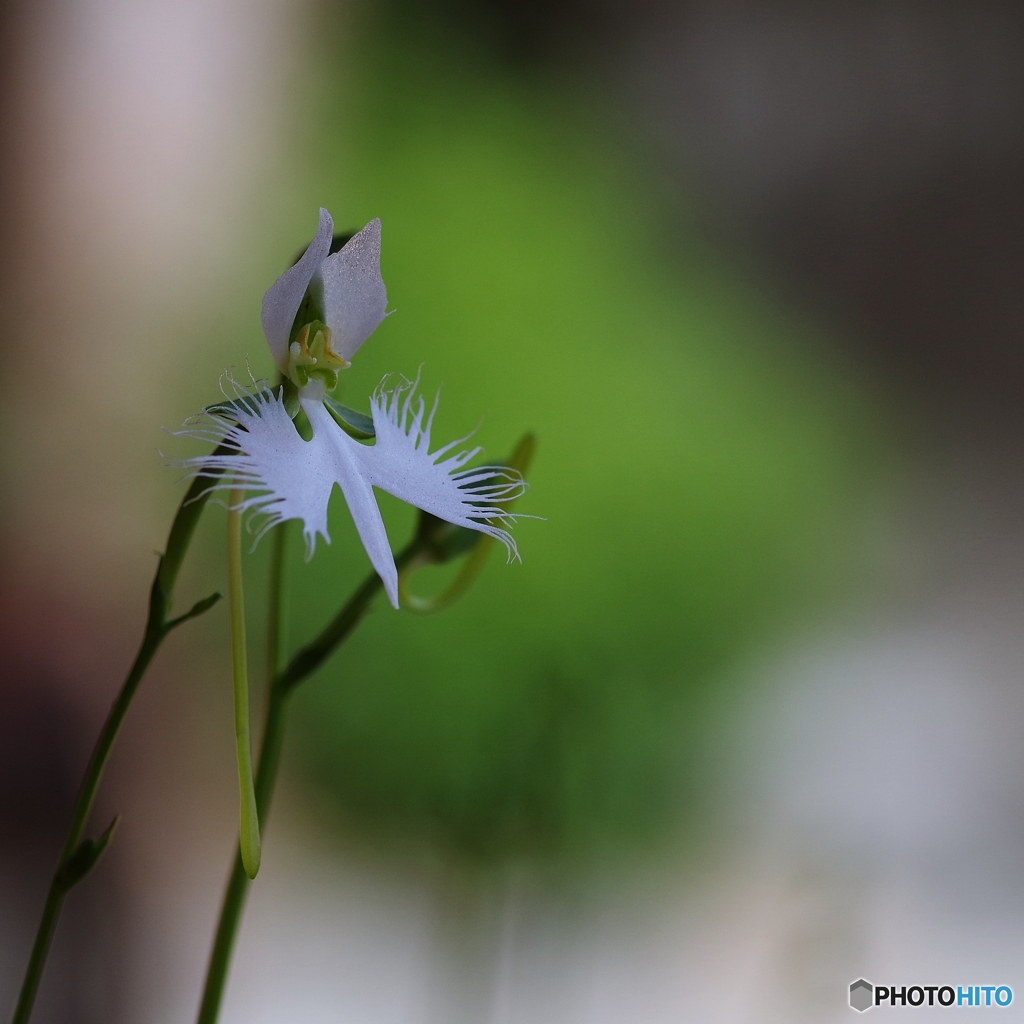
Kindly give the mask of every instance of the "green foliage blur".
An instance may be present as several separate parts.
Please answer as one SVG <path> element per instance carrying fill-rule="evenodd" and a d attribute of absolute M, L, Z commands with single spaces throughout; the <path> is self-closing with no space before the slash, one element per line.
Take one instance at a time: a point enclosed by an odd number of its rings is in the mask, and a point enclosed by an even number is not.
<path fill-rule="evenodd" d="M 523 81 L 443 42 L 380 27 L 365 29 L 337 81 L 325 82 L 316 148 L 321 199 L 342 231 L 382 217 L 384 274 L 394 315 L 384 322 L 345 375 L 343 401 L 359 409 L 385 372 L 418 373 L 427 398 L 443 383 L 434 444 L 471 432 L 493 459 L 505 456 L 525 430 L 537 431 L 538 451 L 520 511 L 546 517 L 517 526 L 523 564 L 504 565 L 497 551 L 472 593 L 436 617 L 394 612 L 382 602 L 344 649 L 297 695 L 290 754 L 360 835 L 440 847 L 449 856 L 490 863 L 508 857 L 576 857 L 651 843 L 689 810 L 692 827 L 700 821 L 702 736 L 711 728 L 711 698 L 737 660 L 851 577 L 858 498 L 878 461 L 867 405 L 813 352 L 805 331 L 704 250 L 697 238 L 677 239 L 671 260 L 656 193 L 599 130 L 584 98 L 567 86 Z M 290 575 L 290 643 L 311 636 L 370 569 L 338 495 L 332 503 L 332 545 Z M 413 510 L 382 503 L 396 550 L 414 530 Z M 419 587 L 441 587 L 440 570 L 424 570 Z"/>

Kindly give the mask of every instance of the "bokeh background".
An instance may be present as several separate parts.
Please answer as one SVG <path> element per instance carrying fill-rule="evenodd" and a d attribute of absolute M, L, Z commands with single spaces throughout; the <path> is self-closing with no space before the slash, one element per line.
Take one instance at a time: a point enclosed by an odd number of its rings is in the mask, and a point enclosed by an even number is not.
<path fill-rule="evenodd" d="M 224 368 L 271 372 L 258 322 L 261 293 L 313 234 L 319 204 L 345 229 L 382 217 L 384 275 L 394 310 L 346 373 L 344 401 L 359 407 L 385 372 L 421 373 L 428 393 L 443 385 L 437 437 L 469 433 L 500 459 L 528 428 L 540 441 L 518 536 L 523 564 L 492 563 L 468 598 L 431 618 L 378 609 L 296 700 L 284 769 L 222 1016 L 226 1022 L 819 1022 L 845 1019 L 848 983 L 1009 984 L 1024 997 L 1024 795 L 1022 667 L 1024 307 L 1024 14 L 1015 4 L 653 2 L 446 0 L 332 4 L 282 0 L 49 0 L 6 4 L 0 17 L 0 341 L 4 353 L 0 608 L 0 1006 L 11 1005 L 86 755 L 139 639 L 151 571 L 183 487 L 160 457 L 185 451 L 166 432 L 216 398 Z M 67 904 L 35 1018 L 42 1023 L 192 1020 L 237 823 L 225 608 L 220 607 L 169 640 L 139 694 L 104 781 L 95 827 L 122 813 L 116 844 Z M 313 634 L 369 569 L 339 499 L 329 549 L 289 560 L 289 643 Z M 224 584 L 222 509 L 210 508 L 178 589 L 182 606 Z M 258 657 L 267 545 L 248 560 L 250 630 Z M 390 502 L 384 510 L 396 546 L 413 528 L 412 511 Z"/>

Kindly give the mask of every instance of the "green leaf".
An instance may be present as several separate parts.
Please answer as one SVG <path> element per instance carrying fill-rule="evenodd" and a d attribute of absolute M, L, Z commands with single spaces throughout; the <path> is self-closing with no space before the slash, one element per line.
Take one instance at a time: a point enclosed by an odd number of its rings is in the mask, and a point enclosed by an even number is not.
<path fill-rule="evenodd" d="M 328 394 L 324 399 L 324 404 L 340 427 L 355 439 L 364 440 L 376 437 L 372 418 L 370 416 L 348 407 L 333 399 Z"/>

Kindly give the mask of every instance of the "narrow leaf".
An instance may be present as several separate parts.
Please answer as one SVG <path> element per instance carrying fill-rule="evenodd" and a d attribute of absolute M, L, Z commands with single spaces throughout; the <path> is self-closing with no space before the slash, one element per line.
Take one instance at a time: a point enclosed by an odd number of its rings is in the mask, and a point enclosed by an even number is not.
<path fill-rule="evenodd" d="M 324 404 L 340 427 L 356 440 L 364 440 L 373 438 L 376 434 L 372 417 L 346 406 L 327 395 L 324 398 Z"/>

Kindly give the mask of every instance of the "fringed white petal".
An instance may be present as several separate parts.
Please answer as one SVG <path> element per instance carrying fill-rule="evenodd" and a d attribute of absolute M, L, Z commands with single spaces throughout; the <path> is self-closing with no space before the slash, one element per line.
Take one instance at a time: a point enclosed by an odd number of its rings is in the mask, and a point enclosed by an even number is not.
<path fill-rule="evenodd" d="M 308 558 L 312 555 L 318 534 L 328 542 L 327 507 L 333 484 L 339 484 L 361 540 L 393 606 L 398 608 L 397 573 L 388 537 L 372 490 L 375 486 L 450 523 L 479 531 L 504 543 L 510 558 L 518 558 L 515 541 L 497 522 L 509 527 L 516 517 L 496 503 L 517 498 L 526 488 L 518 472 L 502 467 L 461 468 L 481 449 L 475 448 L 444 458 L 457 441 L 430 454 L 430 429 L 437 402 L 427 417 L 423 399 L 415 397 L 415 384 L 405 381 L 390 390 L 378 389 L 371 402 L 376 438 L 374 445 L 362 445 L 339 428 L 321 401 L 307 395 L 299 399 L 315 434 L 310 442 L 303 441 L 285 410 L 281 391 L 276 395 L 264 387 L 253 393 L 239 392 L 244 402 L 236 406 L 237 424 L 215 414 L 182 433 L 226 446 L 235 453 L 187 459 L 181 463 L 197 477 L 210 468 L 222 470 L 224 475 L 212 480 L 211 489 L 221 490 L 241 485 L 258 493 L 246 499 L 241 508 L 265 515 L 264 531 L 279 521 L 295 518 L 302 520 Z"/>
<path fill-rule="evenodd" d="M 184 460 L 180 463 L 195 476 L 202 476 L 205 469 L 220 469 L 224 475 L 212 478 L 211 490 L 226 490 L 240 483 L 258 493 L 247 498 L 241 507 L 266 516 L 261 533 L 281 520 L 302 519 L 308 558 L 312 556 L 318 534 L 330 543 L 327 525 L 328 501 L 336 479 L 333 467 L 333 450 L 327 439 L 317 436 L 307 443 L 298 433 L 284 406 L 281 391 L 276 395 L 264 387 L 250 394 L 243 391 L 245 407 L 236 407 L 237 424 L 220 416 L 209 414 L 203 420 L 183 431 L 184 435 L 221 444 L 234 450 L 235 454 L 205 456 Z"/>
<path fill-rule="evenodd" d="M 373 446 L 357 445 L 359 459 L 373 485 L 448 522 L 487 534 L 504 544 L 510 559 L 519 557 L 515 542 L 509 532 L 494 523 L 511 526 L 516 517 L 496 503 L 517 499 L 526 489 L 519 472 L 504 467 L 486 466 L 466 470 L 461 468 L 482 450 L 479 446 L 443 457 L 466 439 L 456 440 L 430 453 L 431 428 L 437 405 L 436 397 L 428 416 L 422 397 L 416 396 L 416 382 L 403 381 L 393 388 L 379 387 L 370 401 L 377 441 Z"/>
<path fill-rule="evenodd" d="M 374 219 L 354 236 L 337 252 L 324 259 L 312 286 L 320 300 L 326 322 L 332 333 L 332 348 L 344 358 L 349 360 L 385 317 L 387 297 L 380 270 L 381 229 L 380 219 Z"/>
<path fill-rule="evenodd" d="M 328 210 L 321 208 L 319 212 L 319 224 L 316 236 L 301 258 L 274 282 L 265 294 L 262 309 L 262 323 L 267 342 L 276 365 L 282 372 L 286 372 L 288 361 L 288 342 L 293 322 L 312 278 L 328 255 L 332 240 L 333 222 Z"/>

